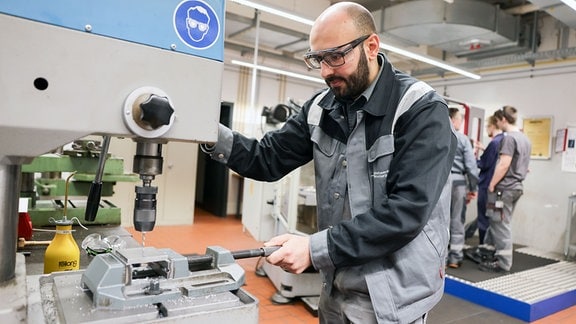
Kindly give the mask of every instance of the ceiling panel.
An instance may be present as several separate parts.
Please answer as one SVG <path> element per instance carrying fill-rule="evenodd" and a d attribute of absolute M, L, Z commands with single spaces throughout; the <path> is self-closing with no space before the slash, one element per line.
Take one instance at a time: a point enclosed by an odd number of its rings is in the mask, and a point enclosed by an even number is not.
<path fill-rule="evenodd" d="M 522 62 L 532 62 L 539 59 L 567 59 L 566 55 L 576 51 L 576 41 L 566 35 L 564 43 L 556 42 L 561 48 L 538 48 L 540 32 L 546 19 L 553 18 L 547 12 L 551 8 L 541 8 L 525 0 L 453 0 L 449 1 L 435 0 L 356 0 L 375 14 L 382 41 L 408 50 L 433 57 L 469 69 L 489 68 L 500 64 L 517 65 Z M 279 19 L 261 19 L 259 32 L 256 31 L 255 12 L 249 17 L 233 11 L 228 11 L 226 17 L 226 42 L 235 45 L 241 44 L 243 52 L 254 47 L 258 34 L 259 55 L 285 59 L 290 62 L 301 61 L 302 54 L 308 47 L 308 35 L 288 27 Z M 417 76 L 430 73 L 442 75 L 444 71 L 427 64 L 395 54 L 388 53 L 396 67 Z M 294 0 L 293 8 L 299 8 L 291 13 L 308 18 L 307 8 L 310 2 L 322 1 L 328 5 L 342 1 L 310 0 Z M 458 6 L 458 10 L 443 11 L 436 15 L 432 14 L 431 4 L 436 7 L 447 6 L 452 9 Z M 576 11 L 568 12 L 562 11 L 566 21 L 576 17 Z M 555 17 L 553 28 L 559 29 L 567 26 Z M 396 27 L 385 29 L 394 21 L 400 22 Z M 539 56 L 534 50 L 547 53 Z M 268 5 L 269 1 L 263 0 L 259 2 Z M 569 35 L 574 35 L 574 30 L 570 28 Z M 402 9 L 394 11 L 394 6 L 398 6 Z M 386 18 L 387 10 L 392 13 Z M 528 60 L 526 54 L 531 54 Z"/>

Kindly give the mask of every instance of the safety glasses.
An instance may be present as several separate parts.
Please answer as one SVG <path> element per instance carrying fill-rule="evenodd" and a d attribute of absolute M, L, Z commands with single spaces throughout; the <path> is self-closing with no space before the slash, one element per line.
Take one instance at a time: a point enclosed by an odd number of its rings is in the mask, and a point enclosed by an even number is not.
<path fill-rule="evenodd" d="M 346 63 L 345 56 L 370 36 L 371 35 L 365 35 L 345 44 L 332 48 L 324 50 L 311 52 L 307 52 L 304 56 L 304 60 L 307 66 L 312 69 L 321 69 L 321 62 L 323 61 L 329 66 L 333 68 L 341 66 Z M 343 48 L 348 47 L 347 49 L 341 50 Z"/>

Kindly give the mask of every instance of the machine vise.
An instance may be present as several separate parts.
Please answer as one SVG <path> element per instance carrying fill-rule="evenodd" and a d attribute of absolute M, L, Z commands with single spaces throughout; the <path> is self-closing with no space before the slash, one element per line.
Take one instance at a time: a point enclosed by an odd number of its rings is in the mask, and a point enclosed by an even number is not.
<path fill-rule="evenodd" d="M 272 247 L 232 252 L 217 246 L 207 247 L 206 255 L 181 255 L 170 249 L 158 249 L 151 247 L 142 247 L 123 249 L 96 255 L 85 271 L 57 272 L 40 278 L 40 290 L 42 297 L 42 311 L 45 322 L 56 323 L 89 323 L 112 320 L 119 323 L 150 322 L 159 322 L 165 320 L 173 322 L 188 322 L 192 320 L 206 324 L 209 320 L 217 320 L 223 323 L 258 323 L 258 301 L 241 288 L 245 281 L 245 272 L 235 261 L 235 259 L 269 255 L 278 247 Z"/>

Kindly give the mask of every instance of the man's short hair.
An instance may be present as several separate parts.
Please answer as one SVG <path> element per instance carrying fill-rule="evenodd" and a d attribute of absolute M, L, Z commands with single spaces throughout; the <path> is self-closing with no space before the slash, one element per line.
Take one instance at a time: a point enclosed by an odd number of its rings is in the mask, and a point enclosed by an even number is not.
<path fill-rule="evenodd" d="M 505 106 L 501 109 L 502 113 L 502 117 L 506 119 L 508 123 L 513 125 L 516 123 L 517 117 L 517 109 L 511 106 Z"/>
<path fill-rule="evenodd" d="M 488 125 L 491 125 L 497 128 L 498 128 L 497 123 L 498 117 L 497 119 L 496 114 L 492 114 L 494 115 L 489 116 L 487 121 Z"/>
<path fill-rule="evenodd" d="M 451 118 L 453 118 L 461 111 L 457 108 L 453 107 L 449 107 L 449 117 Z"/>

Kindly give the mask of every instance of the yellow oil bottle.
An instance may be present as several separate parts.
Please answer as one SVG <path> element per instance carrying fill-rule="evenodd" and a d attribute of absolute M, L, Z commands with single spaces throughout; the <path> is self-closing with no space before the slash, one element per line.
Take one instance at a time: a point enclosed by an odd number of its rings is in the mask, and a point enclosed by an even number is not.
<path fill-rule="evenodd" d="M 44 273 L 47 274 L 57 271 L 64 271 L 79 270 L 80 266 L 80 250 L 72 234 L 72 226 L 75 219 L 77 220 L 80 226 L 84 227 L 76 217 L 69 219 L 67 217 L 67 210 L 69 182 L 76 172 L 72 172 L 66 179 L 65 196 L 65 201 L 62 220 L 55 220 L 54 218 L 50 218 L 50 222 L 56 224 L 56 230 L 55 235 L 45 251 L 44 262 Z"/>
<path fill-rule="evenodd" d="M 44 273 L 47 274 L 57 271 L 62 271 L 79 270 L 80 266 L 80 253 L 79 248 L 72 234 L 72 229 L 73 219 L 69 220 L 64 215 L 63 219 L 53 221 L 56 225 L 56 232 L 54 238 L 48 246 L 45 253 L 44 260 Z"/>

